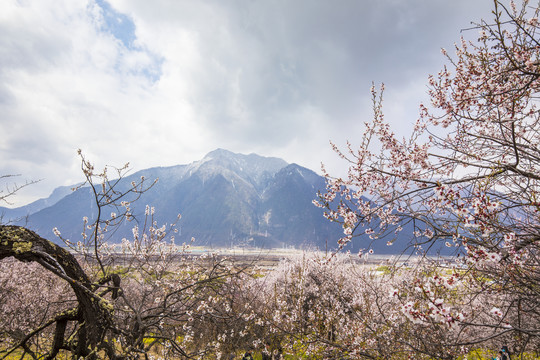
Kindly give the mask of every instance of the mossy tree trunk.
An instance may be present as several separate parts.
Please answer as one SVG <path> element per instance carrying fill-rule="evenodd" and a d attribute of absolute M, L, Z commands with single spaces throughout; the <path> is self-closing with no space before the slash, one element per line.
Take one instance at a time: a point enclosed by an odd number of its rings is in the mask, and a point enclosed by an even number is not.
<path fill-rule="evenodd" d="M 88 277 L 74 256 L 63 248 L 41 237 L 34 232 L 22 227 L 16 226 L 0 225 L 0 260 L 11 256 L 23 262 L 37 262 L 45 268 L 69 283 L 75 294 L 78 304 L 76 308 L 57 314 L 43 325 L 29 333 L 12 350 L 27 347 L 27 342 L 46 328 L 55 325 L 55 333 L 51 348 L 46 358 L 54 358 L 60 349 L 66 349 L 78 357 L 93 358 L 99 349 L 107 349 L 104 339 L 107 330 L 112 328 L 112 314 L 113 308 L 109 302 L 97 294 Z M 76 339 L 71 342 L 65 339 L 66 324 L 70 321 L 77 322 L 78 332 Z"/>

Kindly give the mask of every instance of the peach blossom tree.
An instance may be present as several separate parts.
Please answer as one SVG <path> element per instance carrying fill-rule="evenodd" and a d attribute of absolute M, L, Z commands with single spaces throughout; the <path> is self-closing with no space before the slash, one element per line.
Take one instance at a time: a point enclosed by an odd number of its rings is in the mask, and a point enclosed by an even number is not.
<path fill-rule="evenodd" d="M 494 0 L 493 19 L 475 24 L 466 34 L 477 33 L 478 37 L 470 41 L 463 38 L 455 45 L 454 53 L 443 49 L 448 62 L 439 73 L 429 78 L 430 104 L 420 104 L 420 116 L 407 137 L 398 136 L 383 115 L 383 85 L 380 90 L 372 88 L 374 117 L 366 124 L 357 147 L 350 143 L 345 151 L 333 146 L 338 155 L 349 163 L 348 175 L 337 179 L 326 172 L 327 188 L 315 203 L 325 211 L 326 218 L 342 224 L 344 234 L 338 243 L 342 249 L 350 242 L 369 237 L 370 241 L 393 241 L 394 235 L 407 226 L 413 228 L 413 244 L 419 253 L 437 246 L 446 246 L 461 255 L 470 299 L 486 296 L 498 300 L 482 314 L 445 312 L 438 318 L 438 322 L 463 329 L 476 328 L 469 342 L 456 342 L 455 347 L 481 343 L 493 339 L 510 342 L 518 353 L 528 346 L 537 346 L 540 335 L 540 304 L 538 300 L 540 285 L 540 223 L 539 219 L 540 201 L 540 119 L 537 105 L 540 87 L 540 68 L 539 5 L 523 1 L 520 5 Z M 445 299 L 435 297 L 437 280 L 427 280 L 422 291 L 426 303 L 445 309 Z M 429 308 L 414 302 L 404 310 L 412 316 L 411 321 L 420 321 L 429 316 Z M 431 291 L 426 291 L 427 283 L 433 283 Z M 367 252 L 370 245 L 368 241 L 364 247 Z"/>
<path fill-rule="evenodd" d="M 62 247 L 21 226 L 0 225 L 0 335 L 0 359 L 18 357 L 53 359 L 59 356 L 92 359 L 104 358 L 117 359 L 203 357 L 237 349 L 229 346 L 226 334 L 237 323 L 235 295 L 245 267 L 235 266 L 227 259 L 215 255 L 195 256 L 189 253 L 189 244 L 176 245 L 174 240 L 175 224 L 158 225 L 153 207 L 147 206 L 144 214 L 135 218 L 130 205 L 149 189 L 144 178 L 124 186 L 123 181 L 128 165 L 120 168 L 107 167 L 100 172 L 79 152 L 86 182 L 79 187 L 88 186 L 95 202 L 96 213 L 82 219 L 84 229 L 79 239 L 62 238 L 61 229 L 54 229 L 55 234 L 65 243 Z M 132 236 L 113 242 L 116 228 L 127 222 L 133 226 Z"/>

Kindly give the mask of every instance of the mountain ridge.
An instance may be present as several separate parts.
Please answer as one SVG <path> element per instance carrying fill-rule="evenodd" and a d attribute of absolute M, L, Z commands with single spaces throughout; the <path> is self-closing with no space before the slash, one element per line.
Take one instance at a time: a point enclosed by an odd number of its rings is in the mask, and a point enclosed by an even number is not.
<path fill-rule="evenodd" d="M 144 220 L 146 205 L 154 207 L 158 226 L 176 223 L 179 233 L 176 237 L 176 243 L 189 243 L 194 237 L 197 245 L 216 248 L 233 247 L 280 248 L 287 247 L 329 250 L 337 248 L 337 240 L 344 235 L 340 224 L 331 222 L 323 217 L 323 210 L 312 205 L 318 191 L 324 192 L 326 182 L 324 178 L 313 171 L 294 163 L 288 163 L 282 159 L 251 154 L 238 154 L 222 149 L 216 149 L 199 160 L 180 165 L 151 167 L 126 175 L 120 185 L 126 191 L 132 181 L 139 181 L 142 175 L 149 181 L 160 179 L 131 206 L 135 221 L 123 224 L 105 241 L 120 242 L 122 238 L 132 239 L 132 226 Z M 83 216 L 91 220 L 96 216 L 96 206 L 90 187 L 83 187 L 71 192 L 67 186 L 55 189 L 50 197 L 16 209 L 3 209 L 4 221 L 12 219 L 12 223 L 26 226 L 46 238 L 61 244 L 52 231 L 53 227 L 58 228 L 64 237 L 75 243 L 81 239 Z M 399 254 L 409 246 L 412 230 L 408 228 L 397 236 L 391 247 L 386 246 L 386 241 L 374 241 L 363 235 L 348 244 L 346 249 L 354 252 L 367 247 L 379 254 Z M 109 214 L 118 210 L 106 207 L 102 214 Z M 178 214 L 182 215 L 178 222 Z"/>
<path fill-rule="evenodd" d="M 199 245 L 214 247 L 235 246 L 277 247 L 285 246 L 304 247 L 316 247 L 328 242 L 341 236 L 341 227 L 337 224 L 330 224 L 322 215 L 322 211 L 311 204 L 318 190 L 324 190 L 324 179 L 311 170 L 275 157 L 265 157 L 252 153 L 247 155 L 234 153 L 222 148 L 210 152 L 201 159 L 187 164 L 162 167 L 158 166 L 137 171 L 124 177 L 123 183 L 127 184 L 143 176 L 150 181 L 159 178 L 158 182 L 132 206 L 135 218 L 141 218 L 147 204 L 155 208 L 159 223 L 175 223 L 178 213 L 183 216 L 178 224 L 181 234 L 179 242 L 186 241 L 194 237 Z M 16 220 L 14 214 L 25 214 L 24 222 L 18 221 L 39 234 L 54 241 L 52 227 L 57 227 L 65 237 L 75 243 L 81 235 L 83 216 L 93 219 L 95 208 L 89 187 L 84 187 L 68 194 L 68 187 L 54 189 L 50 197 L 16 209 L 4 209 L 4 219 Z M 132 224 L 121 227 L 110 241 L 119 242 L 122 237 L 130 238 Z"/>

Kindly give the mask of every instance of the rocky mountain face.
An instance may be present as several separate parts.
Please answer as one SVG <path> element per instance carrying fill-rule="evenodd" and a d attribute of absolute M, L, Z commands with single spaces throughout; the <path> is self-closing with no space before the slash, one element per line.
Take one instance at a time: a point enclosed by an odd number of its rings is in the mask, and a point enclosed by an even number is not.
<path fill-rule="evenodd" d="M 155 208 L 155 219 L 161 224 L 175 222 L 178 214 L 182 215 L 178 225 L 177 243 L 187 242 L 194 236 L 197 245 L 212 247 L 249 246 L 271 248 L 292 246 L 298 248 L 304 247 L 333 248 L 342 232 L 338 224 L 331 223 L 322 216 L 322 211 L 311 204 L 318 190 L 324 190 L 325 184 L 324 179 L 312 171 L 295 164 L 288 164 L 283 159 L 264 157 L 255 154 L 243 155 L 219 149 L 206 155 L 202 160 L 186 165 L 152 168 L 140 171 L 124 178 L 124 187 L 142 176 L 151 180 L 159 178 L 157 184 L 144 194 L 132 206 L 136 221 L 144 221 L 144 210 L 147 204 Z M 82 218 L 86 216 L 91 219 L 97 211 L 89 188 L 85 187 L 71 193 L 64 188 L 59 188 L 48 198 L 17 209 L 0 209 L 4 223 L 10 219 L 27 216 L 18 222 L 34 230 L 45 238 L 56 240 L 51 229 L 56 226 L 64 236 L 75 242 L 80 239 L 82 230 Z M 130 239 L 132 226 L 136 223 L 131 222 L 111 235 L 110 241 L 119 242 L 123 236 Z"/>

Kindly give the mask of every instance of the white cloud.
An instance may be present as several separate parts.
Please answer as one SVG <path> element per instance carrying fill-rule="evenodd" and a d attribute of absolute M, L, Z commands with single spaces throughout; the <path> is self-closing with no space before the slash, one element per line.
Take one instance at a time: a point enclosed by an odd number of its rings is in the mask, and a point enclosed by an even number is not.
<path fill-rule="evenodd" d="M 438 50 L 458 39 L 459 30 L 490 11 L 491 1 L 393 0 L 370 2 L 341 0 L 336 2 L 316 1 L 181 1 L 111 0 L 109 5 L 100 0 L 6 1 L 0 14 L 0 129 L 3 135 L 0 141 L 0 174 L 20 173 L 29 179 L 46 178 L 41 184 L 30 188 L 20 195 L 20 203 L 34 196 L 47 196 L 54 186 L 74 183 L 80 179 L 75 150 L 81 148 L 99 164 L 122 164 L 129 160 L 136 168 L 192 162 L 218 147 L 240 152 L 276 156 L 318 170 L 320 161 L 333 162 L 328 139 L 341 143 L 358 132 L 362 123 L 370 117 L 369 90 L 372 81 L 388 83 L 387 111 L 406 128 L 405 119 L 416 116 L 416 99 L 422 97 L 427 74 L 438 70 L 444 61 Z"/>

